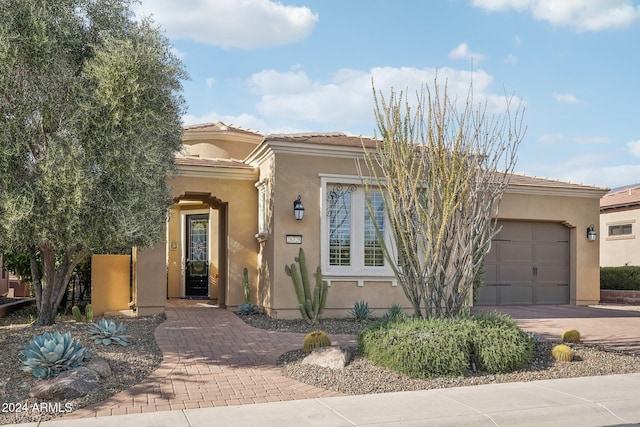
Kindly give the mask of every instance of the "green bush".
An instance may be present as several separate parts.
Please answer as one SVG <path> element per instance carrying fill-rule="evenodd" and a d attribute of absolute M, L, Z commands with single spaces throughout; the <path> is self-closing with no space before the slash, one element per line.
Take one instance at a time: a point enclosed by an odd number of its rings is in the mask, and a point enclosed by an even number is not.
<path fill-rule="evenodd" d="M 358 336 L 358 346 L 361 354 L 375 363 L 416 378 L 428 378 L 442 376 L 458 376 L 463 375 L 469 366 L 470 354 L 470 343 L 473 332 L 473 324 L 468 320 L 457 320 L 445 318 L 424 319 L 406 318 L 393 321 L 385 321 L 377 322 L 360 332 Z"/>
<path fill-rule="evenodd" d="M 523 332 L 512 318 L 506 314 L 495 312 L 484 312 L 475 316 L 475 321 L 478 327 L 478 332 L 473 341 L 474 355 L 478 365 L 477 369 L 493 374 L 511 372 L 526 367 L 531 361 L 533 356 L 534 340 L 531 336 Z"/>
<path fill-rule="evenodd" d="M 600 267 L 600 289 L 617 290 L 640 290 L 640 266 L 622 266 L 620 267 Z"/>
<path fill-rule="evenodd" d="M 415 378 L 429 378 L 443 376 L 461 376 L 475 367 L 489 373 L 509 372 L 527 366 L 533 358 L 533 340 L 519 328 L 513 319 L 506 315 L 498 313 L 483 313 L 477 316 L 426 319 L 402 318 L 377 322 L 360 332 L 358 336 L 358 345 L 360 353 L 374 363 L 381 365 Z"/>

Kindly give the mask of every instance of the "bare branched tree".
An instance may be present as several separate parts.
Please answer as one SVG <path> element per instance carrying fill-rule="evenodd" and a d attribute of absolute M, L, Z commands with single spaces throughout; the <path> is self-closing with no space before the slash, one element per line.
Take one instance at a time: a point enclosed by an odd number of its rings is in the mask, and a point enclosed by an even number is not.
<path fill-rule="evenodd" d="M 368 196 L 371 187 L 385 188 L 384 206 L 393 240 L 393 245 L 385 245 L 381 230 L 374 221 L 385 255 L 414 310 L 416 317 L 454 317 L 467 309 L 474 283 L 483 270 L 484 256 L 489 250 L 492 238 L 497 233 L 496 224 L 498 206 L 515 166 L 517 149 L 524 135 L 523 109 L 520 105 L 512 107 L 513 98 L 506 97 L 505 113 L 496 115 L 488 114 L 486 104 L 474 104 L 472 85 L 461 107 L 448 95 L 446 85 L 440 89 L 436 78 L 432 88 L 426 85 L 418 92 L 416 105 L 412 108 L 402 95 L 392 90 L 388 100 L 373 87 L 378 132 L 376 152 L 365 151 L 369 178 L 365 177 L 359 164 L 358 168 Z M 369 215 L 373 216 L 372 205 L 368 202 Z"/>

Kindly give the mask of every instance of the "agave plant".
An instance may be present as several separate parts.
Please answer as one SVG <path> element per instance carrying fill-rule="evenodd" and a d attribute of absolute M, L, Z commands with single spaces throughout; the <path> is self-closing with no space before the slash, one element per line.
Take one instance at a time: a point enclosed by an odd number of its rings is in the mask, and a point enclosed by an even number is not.
<path fill-rule="evenodd" d="M 244 315 L 252 315 L 259 314 L 260 312 L 259 308 L 257 307 L 251 303 L 242 303 L 238 308 L 236 312 L 237 314 Z"/>
<path fill-rule="evenodd" d="M 89 324 L 89 332 L 95 343 L 109 345 L 114 342 L 122 346 L 127 346 L 129 337 L 128 335 L 124 335 L 121 333 L 125 331 L 125 326 L 122 322 L 117 325 L 113 319 L 102 319 L 98 322 Z"/>
<path fill-rule="evenodd" d="M 20 360 L 24 366 L 20 367 L 23 371 L 32 373 L 37 378 L 44 379 L 56 376 L 61 372 L 72 368 L 84 365 L 85 361 L 90 355 L 77 339 L 72 338 L 69 331 L 63 335 L 57 331 L 52 334 L 47 332 L 41 335 L 35 336 L 32 340 L 21 352 L 24 357 Z"/>

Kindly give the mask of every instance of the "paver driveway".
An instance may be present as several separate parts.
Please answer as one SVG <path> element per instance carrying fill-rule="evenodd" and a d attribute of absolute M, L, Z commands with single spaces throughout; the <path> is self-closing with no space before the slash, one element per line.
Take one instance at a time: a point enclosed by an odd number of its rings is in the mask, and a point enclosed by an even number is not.
<path fill-rule="evenodd" d="M 570 329 L 576 329 L 581 333 L 582 341 L 588 343 L 602 344 L 610 348 L 633 352 L 640 355 L 640 312 L 637 307 L 616 307 L 616 310 L 606 306 L 598 307 L 591 307 L 567 305 L 556 305 L 550 306 L 539 305 L 535 306 L 522 306 L 476 307 L 473 311 L 484 310 L 497 310 L 511 315 L 524 330 L 535 332 L 541 335 L 542 339 L 559 340 L 563 332 Z"/>
<path fill-rule="evenodd" d="M 155 337 L 164 355 L 162 365 L 141 383 L 98 404 L 75 411 L 67 416 L 74 418 L 220 406 L 248 404 L 336 396 L 342 395 L 304 384 L 281 375 L 275 364 L 278 356 L 287 351 L 301 347 L 304 334 L 273 332 L 254 328 L 246 324 L 230 311 L 202 304 L 198 306 L 172 307 L 166 309 L 167 320 L 156 329 Z M 354 335 L 331 335 L 335 344 L 354 343 Z"/>

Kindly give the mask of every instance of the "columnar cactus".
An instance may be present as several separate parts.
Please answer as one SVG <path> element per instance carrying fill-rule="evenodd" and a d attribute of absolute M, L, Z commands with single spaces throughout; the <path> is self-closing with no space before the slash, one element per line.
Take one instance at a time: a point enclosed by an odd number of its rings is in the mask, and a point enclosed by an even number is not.
<path fill-rule="evenodd" d="M 321 315 L 326 304 L 328 286 L 327 282 L 322 280 L 322 272 L 320 267 L 317 268 L 315 277 L 316 281 L 315 287 L 313 293 L 311 292 L 304 251 L 300 247 L 299 256 L 293 259 L 298 263 L 299 267 L 294 263 L 285 266 L 285 271 L 288 276 L 292 278 L 293 283 L 299 304 L 298 306 L 304 320 L 311 325 L 315 324 L 319 315 Z"/>

